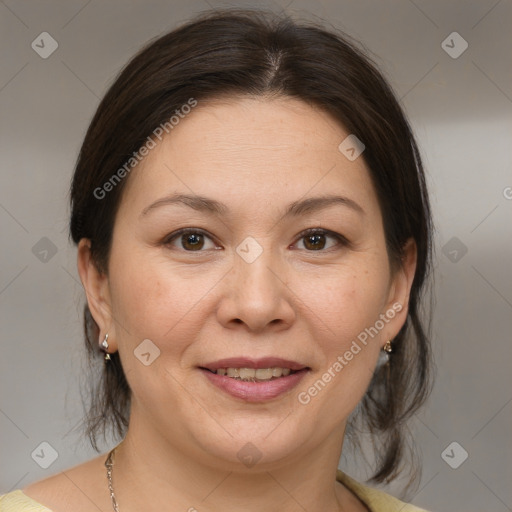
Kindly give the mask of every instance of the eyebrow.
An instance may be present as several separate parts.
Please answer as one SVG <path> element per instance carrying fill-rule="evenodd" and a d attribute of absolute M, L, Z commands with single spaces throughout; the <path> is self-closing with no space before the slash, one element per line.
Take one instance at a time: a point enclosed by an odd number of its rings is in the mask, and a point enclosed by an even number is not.
<path fill-rule="evenodd" d="M 198 195 L 180 194 L 174 194 L 174 195 L 162 198 L 156 201 L 147 207 L 141 212 L 140 217 L 159 207 L 170 205 L 186 206 L 195 210 L 221 216 L 229 213 L 229 209 L 225 204 L 210 198 Z M 360 214 L 365 215 L 364 209 L 355 201 L 345 196 L 329 195 L 312 197 L 290 203 L 282 217 L 298 216 L 318 211 L 337 204 L 350 208 Z"/>

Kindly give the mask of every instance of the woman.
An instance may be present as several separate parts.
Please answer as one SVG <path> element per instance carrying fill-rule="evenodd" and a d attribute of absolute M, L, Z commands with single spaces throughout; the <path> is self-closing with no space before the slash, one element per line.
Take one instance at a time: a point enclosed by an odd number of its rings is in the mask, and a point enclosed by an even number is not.
<path fill-rule="evenodd" d="M 101 102 L 84 140 L 71 186 L 71 235 L 78 248 L 78 269 L 86 293 L 85 338 L 92 357 L 104 365 L 103 377 L 91 399 L 87 431 L 95 448 L 98 435 L 112 427 L 122 441 L 109 453 L 2 497 L 1 510 L 93 511 L 98 510 L 254 510 L 361 511 L 420 510 L 354 480 L 337 469 L 345 437 L 357 443 L 356 431 L 363 428 L 374 436 L 375 466 L 372 482 L 388 482 L 398 475 L 404 449 L 404 423 L 424 401 L 429 391 L 430 350 L 426 330 L 419 315 L 419 305 L 430 262 L 432 224 L 421 161 L 411 130 L 392 92 L 373 64 L 343 36 L 272 15 L 226 11 L 209 13 L 152 42 L 129 62 Z"/>

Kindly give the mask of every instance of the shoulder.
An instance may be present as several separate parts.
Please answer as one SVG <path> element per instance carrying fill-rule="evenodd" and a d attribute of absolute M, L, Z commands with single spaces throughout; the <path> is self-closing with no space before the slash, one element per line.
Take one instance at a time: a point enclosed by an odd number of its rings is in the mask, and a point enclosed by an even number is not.
<path fill-rule="evenodd" d="M 105 500 L 109 500 L 108 492 L 106 492 L 105 475 L 103 463 L 105 455 L 96 458 L 41 480 L 35 482 L 27 486 L 4 495 L 0 499 L 0 512 L 64 512 L 71 509 L 75 512 L 88 512 L 94 510 L 103 509 Z"/>
<path fill-rule="evenodd" d="M 340 470 L 337 470 L 337 480 L 347 487 L 351 491 L 369 508 L 370 512 L 395 512 L 399 510 L 402 512 L 427 512 L 425 510 L 403 502 L 392 496 L 380 490 L 369 487 L 362 484 L 351 478 Z"/>

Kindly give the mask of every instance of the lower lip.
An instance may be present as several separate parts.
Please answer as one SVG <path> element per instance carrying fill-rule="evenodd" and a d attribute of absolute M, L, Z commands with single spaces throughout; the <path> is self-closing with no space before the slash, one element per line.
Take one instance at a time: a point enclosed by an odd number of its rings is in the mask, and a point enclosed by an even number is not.
<path fill-rule="evenodd" d="M 200 369 L 210 382 L 230 395 L 248 402 L 261 402 L 273 399 L 293 389 L 302 379 L 308 370 L 304 369 L 280 378 L 264 382 L 248 382 L 231 378 L 213 373 L 208 370 Z"/>

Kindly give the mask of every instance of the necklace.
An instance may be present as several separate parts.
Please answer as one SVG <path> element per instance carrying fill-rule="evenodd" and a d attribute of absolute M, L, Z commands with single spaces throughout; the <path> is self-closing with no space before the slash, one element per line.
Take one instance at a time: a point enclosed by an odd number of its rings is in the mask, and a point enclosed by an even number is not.
<path fill-rule="evenodd" d="M 113 508 L 114 512 L 119 512 L 119 510 L 116 498 L 114 492 L 112 480 L 112 471 L 114 463 L 115 455 L 115 451 L 117 447 L 116 447 L 110 451 L 107 458 L 105 462 L 105 466 L 107 469 L 107 475 L 108 487 Z"/>
<path fill-rule="evenodd" d="M 119 512 L 119 508 L 117 502 L 114 491 L 112 479 L 112 471 L 115 459 L 115 451 L 117 447 L 114 447 L 109 453 L 105 462 L 105 466 L 107 470 L 107 475 L 108 487 L 113 508 L 114 512 Z"/>

